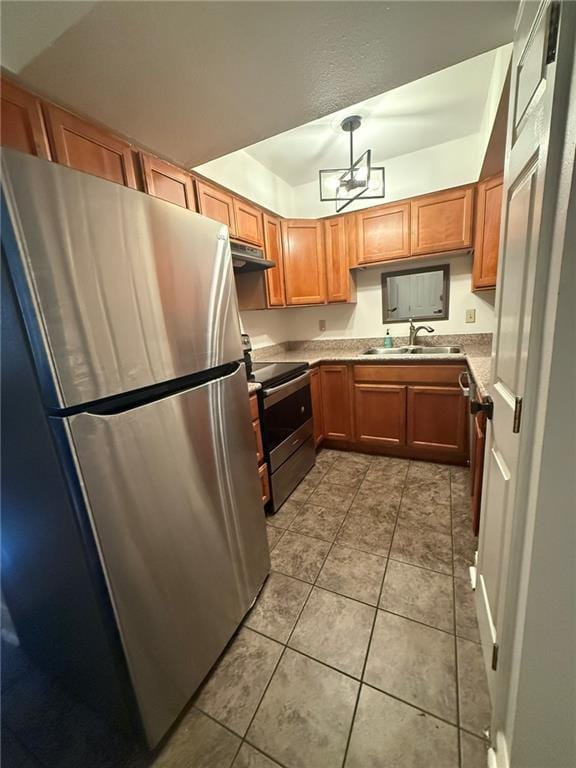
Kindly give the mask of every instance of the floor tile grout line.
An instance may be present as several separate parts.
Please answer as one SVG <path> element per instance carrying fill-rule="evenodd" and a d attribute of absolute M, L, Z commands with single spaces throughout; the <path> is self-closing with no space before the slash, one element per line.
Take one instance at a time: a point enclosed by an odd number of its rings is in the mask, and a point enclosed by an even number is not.
<path fill-rule="evenodd" d="M 456 609 L 456 589 L 454 559 L 454 533 L 452 504 L 453 500 L 452 485 L 452 475 L 450 472 L 450 515 L 451 537 L 452 563 L 453 611 L 454 645 L 454 665 L 455 677 L 456 699 L 456 713 L 458 729 L 457 737 L 458 759 L 458 767 L 462 768 L 462 748 L 460 728 L 461 719 L 460 716 L 460 690 L 459 679 L 458 656 L 457 622 Z"/>
<path fill-rule="evenodd" d="M 11 736 L 17 743 L 20 748 L 27 757 L 27 761 L 31 761 L 33 765 L 32 767 L 37 766 L 40 768 L 51 768 L 44 763 L 36 754 L 13 728 L 6 724 L 3 717 L 2 730 L 3 731 L 2 740 L 4 739 L 4 731 L 9 732 Z M 3 690 L 3 693 L 8 692 Z"/>
<path fill-rule="evenodd" d="M 342 764 L 343 768 L 347 760 L 350 744 L 355 723 L 367 664 L 372 642 L 378 614 L 378 608 L 375 613 L 367 645 L 361 673 L 361 680 L 357 695 L 347 739 Z M 389 564 L 390 554 L 393 540 L 397 525 L 404 489 L 406 485 L 410 464 L 408 460 L 406 472 L 395 519 L 387 555 L 386 562 L 380 585 L 377 603 L 378 607 L 381 601 L 382 593 Z"/>

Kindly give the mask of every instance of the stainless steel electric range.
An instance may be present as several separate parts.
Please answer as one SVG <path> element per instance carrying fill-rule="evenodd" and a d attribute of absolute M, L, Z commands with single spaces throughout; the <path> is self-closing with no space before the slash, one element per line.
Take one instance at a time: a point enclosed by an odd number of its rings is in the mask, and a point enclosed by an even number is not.
<path fill-rule="evenodd" d="M 270 473 L 271 498 L 267 512 L 273 513 L 277 511 L 301 480 L 315 464 L 315 453 L 312 416 L 309 367 L 307 363 L 273 363 L 259 362 L 253 363 L 250 379 L 261 384 L 259 402 L 264 449 Z"/>

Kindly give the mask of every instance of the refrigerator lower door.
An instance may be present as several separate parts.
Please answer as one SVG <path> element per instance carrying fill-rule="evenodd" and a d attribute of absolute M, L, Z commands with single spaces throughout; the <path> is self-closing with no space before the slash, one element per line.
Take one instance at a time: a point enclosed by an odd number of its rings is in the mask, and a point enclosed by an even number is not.
<path fill-rule="evenodd" d="M 65 419 L 108 584 L 145 732 L 150 746 L 157 744 L 195 691 L 244 617 L 266 577 L 270 565 L 243 365 L 233 374 L 126 411 L 104 415 L 82 413 Z"/>

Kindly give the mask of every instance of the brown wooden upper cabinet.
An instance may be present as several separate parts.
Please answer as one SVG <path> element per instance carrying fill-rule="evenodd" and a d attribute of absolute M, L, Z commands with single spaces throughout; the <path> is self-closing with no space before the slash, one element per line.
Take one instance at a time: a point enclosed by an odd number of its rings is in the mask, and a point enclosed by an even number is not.
<path fill-rule="evenodd" d="M 45 111 L 48 129 L 54 153 L 54 158 L 57 162 L 72 168 L 133 188 L 137 188 L 134 158 L 131 145 L 127 142 L 93 124 L 51 104 L 45 104 Z"/>
<path fill-rule="evenodd" d="M 321 383 L 321 393 L 323 420 L 323 432 L 326 439 L 349 442 L 352 438 L 352 410 L 350 396 L 350 380 L 349 365 L 322 365 L 320 369 Z"/>
<path fill-rule="evenodd" d="M 350 273 L 350 266 L 348 258 L 348 243 L 346 219 L 342 216 L 324 220 L 324 238 L 326 269 L 327 302 L 331 303 L 346 302 L 351 301 L 353 288 Z"/>
<path fill-rule="evenodd" d="M 389 204 L 356 212 L 357 246 L 357 264 L 363 264 L 403 258 L 410 256 L 410 202 L 404 202 L 397 204 Z"/>
<path fill-rule="evenodd" d="M 164 200 L 192 210 L 196 211 L 193 182 L 192 176 L 180 168 L 159 158 L 140 152 L 145 187 L 148 194 L 158 197 Z"/>
<path fill-rule="evenodd" d="M 472 282 L 473 290 L 495 289 L 496 283 L 500 234 L 503 182 L 503 176 L 499 175 L 480 182 L 477 187 L 475 249 Z"/>
<path fill-rule="evenodd" d="M 469 248 L 472 244 L 472 235 L 474 188 L 469 186 L 430 194 L 414 199 L 410 201 L 411 237 L 411 255 L 422 255 Z"/>
<path fill-rule="evenodd" d="M 275 267 L 265 270 L 266 285 L 267 293 L 267 304 L 271 307 L 285 306 L 286 302 L 284 279 L 284 271 L 282 247 L 282 236 L 280 219 L 264 213 L 263 220 L 265 250 L 267 259 L 276 263 Z"/>
<path fill-rule="evenodd" d="M 234 197 L 233 204 L 236 227 L 235 234 L 237 238 L 241 239 L 253 244 L 260 246 L 264 244 L 263 229 L 263 215 L 261 210 L 249 204 L 244 201 Z"/>
<path fill-rule="evenodd" d="M 1 89 L 1 145 L 46 159 L 51 159 L 51 155 L 40 100 L 35 96 L 25 91 L 9 81 L 2 79 L 0 83 Z"/>
<path fill-rule="evenodd" d="M 228 226 L 230 235 L 235 237 L 236 231 L 236 225 L 234 211 L 234 200 L 232 195 L 203 181 L 197 180 L 196 185 L 197 191 L 199 212 L 208 217 L 224 224 Z"/>
<path fill-rule="evenodd" d="M 306 219 L 302 220 L 282 220 L 282 227 L 285 290 L 287 305 L 300 305 L 321 304 L 326 302 L 325 264 L 322 231 L 322 223 L 314 220 Z"/>

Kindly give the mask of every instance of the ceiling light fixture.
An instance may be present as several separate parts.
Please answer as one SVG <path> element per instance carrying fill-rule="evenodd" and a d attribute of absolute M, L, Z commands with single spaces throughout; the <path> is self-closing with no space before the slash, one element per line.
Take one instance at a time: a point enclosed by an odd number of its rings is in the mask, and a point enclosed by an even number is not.
<path fill-rule="evenodd" d="M 383 198 L 385 193 L 385 178 L 384 167 L 371 167 L 371 150 L 367 150 L 355 162 L 353 148 L 353 133 L 360 127 L 362 119 L 358 114 L 344 119 L 341 124 L 342 130 L 350 134 L 350 166 L 346 168 L 319 170 L 320 196 L 321 201 L 336 201 L 336 212 L 340 212 L 353 201 L 359 198 L 368 199 Z"/>

